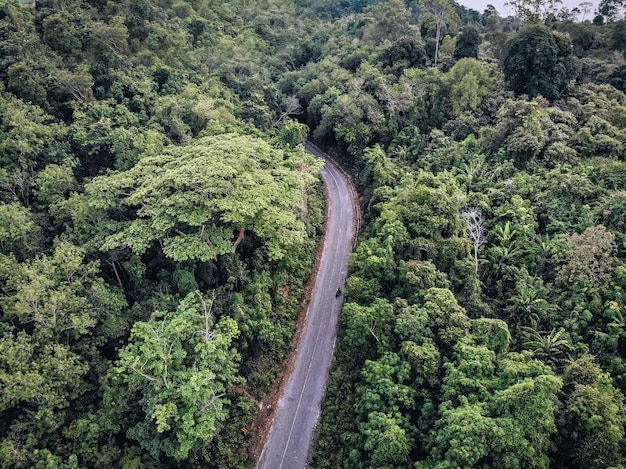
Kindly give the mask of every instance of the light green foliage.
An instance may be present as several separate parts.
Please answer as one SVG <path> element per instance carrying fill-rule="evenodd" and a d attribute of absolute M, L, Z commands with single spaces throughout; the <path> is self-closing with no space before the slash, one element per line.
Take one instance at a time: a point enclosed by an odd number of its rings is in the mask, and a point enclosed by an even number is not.
<path fill-rule="evenodd" d="M 601 200 L 597 209 L 598 213 L 601 214 L 601 222 L 610 230 L 614 230 L 622 232 L 626 232 L 626 191 L 616 191 L 606 196 Z"/>
<path fill-rule="evenodd" d="M 362 177 L 371 178 L 375 187 L 385 186 L 386 185 L 393 186 L 399 180 L 399 175 L 397 166 L 392 159 L 388 157 L 380 146 L 377 145 L 373 148 L 367 148 L 364 153 L 363 158 L 366 164 L 365 171 L 362 172 Z"/>
<path fill-rule="evenodd" d="M 32 420 L 40 422 L 35 432 L 41 436 L 49 431 L 57 431 L 63 420 L 62 413 L 54 414 L 69 405 L 71 400 L 77 396 L 81 386 L 77 386 L 88 369 L 87 364 L 66 346 L 58 343 L 47 343 L 22 331 L 18 332 L 12 328 L 5 328 L 0 339 L 0 381 L 3 391 L 0 401 L 0 411 L 4 412 L 10 409 L 21 408 L 20 417 L 6 423 L 11 423 L 18 430 L 21 422 Z"/>
<path fill-rule="evenodd" d="M 445 363 L 446 375 L 444 379 L 444 400 L 460 404 L 466 399 L 471 403 L 485 401 L 490 397 L 494 384 L 494 374 L 496 367 L 496 356 L 495 352 L 482 345 L 475 345 L 471 339 L 467 339 L 456 344 L 454 348 L 457 361 Z"/>
<path fill-rule="evenodd" d="M 443 388 L 445 402 L 439 407 L 440 417 L 430 438 L 431 458 L 423 467 L 490 467 L 480 461 L 492 461 L 493 467 L 514 468 L 524 468 L 529 467 L 548 468 L 548 453 L 551 435 L 556 431 L 555 416 L 557 409 L 557 394 L 563 384 L 547 367 L 525 355 L 510 353 L 500 359 L 487 347 L 474 344 L 472 338 L 468 337 L 456 344 L 454 361 L 447 364 Z M 445 465 L 435 465 L 437 461 L 445 461 Z"/>
<path fill-rule="evenodd" d="M 367 388 L 361 397 L 357 410 L 363 415 L 367 416 L 370 412 L 379 411 L 393 413 L 412 408 L 414 400 L 414 391 L 411 387 L 404 384 L 410 378 L 410 366 L 408 362 L 401 360 L 397 354 L 387 353 L 376 361 L 366 360 L 362 373 Z"/>
<path fill-rule="evenodd" d="M 73 343 L 91 331 L 99 324 L 119 321 L 120 310 L 125 307 L 125 300 L 117 294 L 113 293 L 98 275 L 99 269 L 98 262 L 85 263 L 82 249 L 68 243 L 59 243 L 51 256 L 39 256 L 32 261 L 20 265 L 9 257 L 1 264 L 0 275 L 5 281 L 4 294 L 0 301 L 6 316 L 29 330 L 44 343 L 48 341 L 57 341 L 65 343 Z"/>
<path fill-rule="evenodd" d="M 406 8 L 405 3 L 399 0 L 391 0 L 372 5 L 366 10 L 363 15 L 369 23 L 363 28 L 362 38 L 363 42 L 379 45 L 386 41 L 396 41 L 401 36 L 408 33 L 414 27 L 410 23 L 410 13 Z M 413 34 L 420 34 L 417 30 Z"/>
<path fill-rule="evenodd" d="M 430 260 L 424 261 L 410 260 L 405 262 L 401 262 L 398 269 L 399 273 L 399 277 L 403 279 L 406 283 L 406 297 L 411 300 L 414 299 L 420 302 L 424 293 L 431 287 L 446 288 L 450 288 L 450 282 L 448 278 L 444 273 L 437 270 L 435 265 Z"/>
<path fill-rule="evenodd" d="M 64 157 L 68 146 L 62 141 L 67 131 L 65 126 L 55 121 L 40 108 L 27 103 L 8 94 L 0 89 L 0 160 L 2 167 L 10 171 L 15 171 L 16 169 L 29 170 L 33 169 L 38 170 L 42 169 L 46 164 L 58 162 Z"/>
<path fill-rule="evenodd" d="M 568 354 L 573 348 L 571 342 L 566 333 L 563 329 L 558 330 L 554 329 L 548 332 L 540 332 L 530 327 L 523 328 L 524 348 L 531 351 L 534 357 L 542 360 L 546 363 L 557 365 L 569 359 Z"/>
<path fill-rule="evenodd" d="M 372 125 L 383 125 L 384 117 L 380 106 L 372 96 L 363 89 L 363 78 L 358 78 L 351 83 L 348 92 L 337 97 L 332 104 L 322 106 L 320 127 L 313 132 L 314 138 L 323 135 L 322 129 L 333 129 L 335 134 L 349 147 L 352 153 L 359 154 L 366 147 L 373 135 Z"/>
<path fill-rule="evenodd" d="M 393 255 L 393 242 L 401 241 L 401 237 L 396 237 L 388 236 L 387 239 L 381 241 L 375 238 L 370 239 L 361 244 L 355 252 L 351 256 L 350 263 L 356 269 L 361 269 L 373 274 L 380 280 L 393 280 L 396 266 Z M 404 231 L 402 225 L 398 225 L 399 233 L 402 236 Z"/>
<path fill-rule="evenodd" d="M 545 231 L 549 233 L 563 233 L 567 236 L 574 232 L 581 232 L 592 226 L 597 224 L 592 217 L 591 206 L 603 191 L 599 186 L 595 186 L 581 166 L 571 168 L 565 166 L 545 173 L 544 190 L 538 194 L 538 207 L 542 209 L 536 213 L 540 224 L 546 226 Z"/>
<path fill-rule="evenodd" d="M 92 21 L 89 27 L 89 33 L 97 48 L 101 49 L 105 54 L 109 54 L 116 58 L 120 57 L 127 52 L 128 44 L 128 29 L 124 24 L 125 17 L 121 16 L 113 16 L 108 23 L 100 21 Z"/>
<path fill-rule="evenodd" d="M 576 117 L 570 113 L 550 111 L 543 99 L 539 98 L 532 101 L 507 100 L 498 111 L 498 122 L 495 127 L 485 130 L 479 143 L 490 152 L 503 147 L 506 149 L 506 156 L 512 159 L 517 167 L 523 167 L 533 160 L 540 159 L 545 161 L 550 168 L 560 162 L 566 162 L 576 154 L 573 131 L 571 127 L 576 124 Z M 554 154 L 557 142 L 561 145 L 561 153 Z"/>
<path fill-rule="evenodd" d="M 135 438 L 156 457 L 162 451 L 178 460 L 186 459 L 190 451 L 200 443 L 206 443 L 214 437 L 221 422 L 227 418 L 229 401 L 225 396 L 236 380 L 239 357 L 232 347 L 232 341 L 240 334 L 235 321 L 228 317 L 216 318 L 217 312 L 212 310 L 213 302 L 195 291 L 182 300 L 175 312 L 155 311 L 147 322 L 138 322 L 133 326 L 129 345 L 121 351 L 117 369 L 131 389 L 139 393 L 148 426 L 141 424 L 130 431 L 130 435 Z"/>
<path fill-rule="evenodd" d="M 425 295 L 425 301 L 422 309 L 428 314 L 430 327 L 435 334 L 435 337 L 443 347 L 452 347 L 456 342 L 469 333 L 470 322 L 463 309 L 459 304 L 450 290 L 438 288 L 430 288 Z"/>
<path fill-rule="evenodd" d="M 33 254 L 38 246 L 40 233 L 40 228 L 35 221 L 31 210 L 18 203 L 0 203 L 0 251 L 5 254 L 11 252 L 15 254 L 22 255 Z"/>
<path fill-rule="evenodd" d="M 66 226 L 64 238 L 75 244 L 80 245 L 88 253 L 98 252 L 100 247 L 104 242 L 107 236 L 114 232 L 118 229 L 119 223 L 113 220 L 108 216 L 105 209 L 94 207 L 84 193 L 73 192 L 67 199 L 61 200 L 55 204 L 50 206 L 50 213 L 56 223 Z"/>
<path fill-rule="evenodd" d="M 388 343 L 393 310 L 392 306 L 386 300 L 378 299 L 375 303 L 370 306 L 362 306 L 352 303 L 347 303 L 343 311 L 342 319 L 346 328 L 346 335 L 345 342 L 352 350 L 359 351 L 364 356 L 371 356 L 372 346 L 383 346 Z"/>
<path fill-rule="evenodd" d="M 494 421 L 484 415 L 484 406 L 479 403 L 467 403 L 461 407 L 443 411 L 442 420 L 442 426 L 444 430 L 437 434 L 435 441 L 438 447 L 446 448 L 443 453 L 439 452 L 433 462 L 421 462 L 416 464 L 416 468 L 420 469 L 435 468 L 474 467 L 489 451 L 491 444 L 491 436 L 500 432 Z"/>
<path fill-rule="evenodd" d="M 405 430 L 400 427 L 392 416 L 379 412 L 372 412 L 369 416 L 368 421 L 361 426 L 363 434 L 367 437 L 364 449 L 370 451 L 371 463 L 372 467 L 388 467 L 391 465 L 397 465 L 401 466 L 406 463 L 412 445 Z"/>
<path fill-rule="evenodd" d="M 277 143 L 286 145 L 288 147 L 295 148 L 300 145 L 304 144 L 309 133 L 309 128 L 305 125 L 290 119 L 287 119 L 282 126 L 276 139 Z"/>
<path fill-rule="evenodd" d="M 55 204 L 65 199 L 70 190 L 76 187 L 77 183 L 73 173 L 73 166 L 76 164 L 68 162 L 62 165 L 52 164 L 46 166 L 43 170 L 39 172 L 34 183 L 34 192 L 39 202 L 51 205 Z"/>
<path fill-rule="evenodd" d="M 77 110 L 74 115 L 74 119 L 71 136 L 79 154 L 89 167 L 99 164 L 111 165 L 110 156 L 116 157 L 117 150 L 123 143 L 125 135 L 121 129 L 131 133 L 140 123 L 137 115 L 132 113 L 125 105 L 116 103 L 111 99 L 93 103 L 89 107 Z"/>
<path fill-rule="evenodd" d="M 93 99 L 93 90 L 94 80 L 89 70 L 88 66 L 80 64 L 75 70 L 62 69 L 58 69 L 55 74 L 55 81 L 58 88 L 69 96 L 81 103 L 86 104 L 90 103 Z"/>
<path fill-rule="evenodd" d="M 490 92 L 491 82 L 490 76 L 491 70 L 473 58 L 462 58 L 451 68 L 447 74 L 451 84 L 450 97 L 454 109 L 457 114 L 468 109 L 474 110 L 480 105 L 484 97 Z"/>
<path fill-rule="evenodd" d="M 67 243 L 59 243 L 51 256 L 39 255 L 35 259 L 20 264 L 12 257 L 0 256 L 0 276 L 3 285 L 0 300 L 4 320 L 0 325 L 0 385 L 3 390 L 0 411 L 4 413 L 6 425 L 0 444 L 0 454 L 8 455 L 11 447 L 17 452 L 11 457 L 19 468 L 37 458 L 36 449 L 42 449 L 64 429 L 68 416 L 77 412 L 77 398 L 86 396 L 96 386 L 97 372 L 101 370 L 100 349 L 107 341 L 120 338 L 127 326 L 121 313 L 126 306 L 125 298 L 111 290 L 99 276 L 98 262 L 85 263 L 83 250 Z"/>
<path fill-rule="evenodd" d="M 225 135 L 216 137 L 207 137 L 187 147 L 175 149 L 158 156 L 144 158 L 131 170 L 110 176 L 96 178 L 86 189 L 93 207 L 115 207 L 118 203 L 137 208 L 137 219 L 127 222 L 120 232 L 109 237 L 102 249 L 128 246 L 137 253 L 143 253 L 157 240 L 162 244 L 165 255 L 179 261 L 194 259 L 206 261 L 235 250 L 245 232 L 250 232 L 262 240 L 270 259 L 281 259 L 290 247 L 300 245 L 304 237 L 304 224 L 293 212 L 303 205 L 302 192 L 313 179 L 311 174 L 319 165 L 301 153 L 295 153 L 291 161 L 283 162 L 283 152 L 272 148 L 262 140 L 248 136 Z"/>
<path fill-rule="evenodd" d="M 584 156 L 600 156 L 612 158 L 620 157 L 623 153 L 626 142 L 626 132 L 624 132 L 624 124 L 626 120 L 626 94 L 608 85 L 587 84 L 579 87 L 568 101 L 567 106 L 576 117 L 581 124 L 575 136 L 573 146 Z"/>
<path fill-rule="evenodd" d="M 509 304 L 507 311 L 510 315 L 509 323 L 517 329 L 521 327 L 535 327 L 540 324 L 545 324 L 548 319 L 550 314 L 558 310 L 557 306 L 549 300 L 549 291 L 540 277 L 536 277 L 529 275 L 528 271 L 524 268 L 519 271 L 515 287 L 515 294 L 510 297 Z"/>
<path fill-rule="evenodd" d="M 434 64 L 436 67 L 439 57 L 439 53 L 442 40 L 448 32 L 455 33 L 460 20 L 452 4 L 446 0 L 428 0 L 425 4 L 426 10 L 425 21 L 433 25 L 430 28 L 430 35 L 434 37 L 434 54 L 433 56 Z"/>
<path fill-rule="evenodd" d="M 324 455 L 312 458 L 318 468 L 393 467 L 618 467 L 624 463 L 624 276 L 626 104 L 617 56 L 624 24 L 570 24 L 575 12 L 554 11 L 558 2 L 527 0 L 510 2 L 521 16 L 549 20 L 518 29 L 520 18 L 503 20 L 491 6 L 481 15 L 447 1 L 343 1 L 208 0 L 139 2 L 43 1 L 0 4 L 0 467 L 242 467 L 251 463 L 253 404 L 267 393 L 292 338 L 294 314 L 314 251 L 312 236 L 321 233 L 322 203 L 316 200 L 318 162 L 301 154 L 300 145 L 310 131 L 321 146 L 331 147 L 357 181 L 365 223 L 352 261 L 334 371 L 319 432 Z M 480 207 L 488 233 L 476 274 L 460 213 L 468 207 Z M 181 297 L 198 289 L 216 289 L 215 301 Z M 247 382 L 240 387 L 251 399 L 231 392 L 240 372 Z M 215 350 L 204 347 L 207 331 Z"/>
<path fill-rule="evenodd" d="M 454 233 L 460 231 L 461 225 L 458 214 L 464 201 L 464 196 L 460 191 L 450 174 L 440 172 L 437 176 L 424 172 L 415 174 L 408 174 L 402 181 L 397 190 L 397 195 L 391 200 L 389 205 L 400 217 L 412 238 L 422 238 L 437 240 L 443 239 L 445 233 Z"/>
<path fill-rule="evenodd" d="M 479 318 L 472 321 L 471 325 L 473 334 L 477 343 L 483 343 L 488 349 L 494 351 L 498 357 L 508 352 L 511 341 L 511 336 L 506 322 L 498 319 L 484 318 Z"/>

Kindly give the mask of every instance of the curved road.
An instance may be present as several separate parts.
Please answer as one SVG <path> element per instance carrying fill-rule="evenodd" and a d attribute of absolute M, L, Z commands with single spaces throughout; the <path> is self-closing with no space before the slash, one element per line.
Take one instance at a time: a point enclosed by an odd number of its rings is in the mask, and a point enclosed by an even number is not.
<path fill-rule="evenodd" d="M 343 296 L 336 297 L 335 293 L 338 287 L 343 288 L 346 276 L 348 258 L 353 242 L 356 211 L 351 195 L 353 189 L 346 177 L 328 157 L 309 142 L 304 146 L 308 152 L 327 161 L 321 173 L 327 189 L 327 214 L 325 238 L 320 263 L 300 340 L 297 347 L 294 367 L 279 402 L 274 421 L 257 467 L 261 469 L 302 469 L 306 466 L 314 428 L 320 415 L 320 404 L 325 390 L 328 372 L 332 361 L 338 316 L 343 302 Z"/>

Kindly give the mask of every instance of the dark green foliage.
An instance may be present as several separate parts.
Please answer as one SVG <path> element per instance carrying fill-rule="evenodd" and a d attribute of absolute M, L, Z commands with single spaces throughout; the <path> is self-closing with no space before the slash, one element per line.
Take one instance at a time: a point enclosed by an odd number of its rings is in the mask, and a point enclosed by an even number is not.
<path fill-rule="evenodd" d="M 570 80 L 575 79 L 577 72 L 577 65 L 572 52 L 571 40 L 567 37 L 552 31 L 544 26 L 535 24 L 525 27 L 507 41 L 502 59 L 503 70 L 508 85 L 517 94 L 527 94 L 530 98 L 539 95 L 551 100 L 561 97 L 566 91 Z"/>
<path fill-rule="evenodd" d="M 622 20 L 613 25 L 613 34 L 612 32 L 613 47 L 617 50 L 624 52 L 626 52 L 626 21 Z"/>
<path fill-rule="evenodd" d="M 403 36 L 398 39 L 380 51 L 381 63 L 386 67 L 399 72 L 403 69 L 417 67 L 423 67 L 426 63 L 427 58 L 423 43 L 412 36 Z"/>
<path fill-rule="evenodd" d="M 596 57 L 595 84 L 574 84 L 576 66 L 569 38 L 539 25 L 532 25 L 512 34 L 504 56 L 508 58 L 523 37 L 531 63 L 523 65 L 523 87 L 517 100 L 504 90 L 502 77 L 483 62 L 465 58 L 443 75 L 439 70 L 404 70 L 396 82 L 374 72 L 360 55 L 358 69 L 333 70 L 332 94 L 320 89 L 311 109 L 333 109 L 332 119 L 311 120 L 318 137 L 333 137 L 348 153 L 361 185 L 370 220 L 353 255 L 336 365 L 325 408 L 313 467 L 561 467 L 602 464 L 590 454 L 595 444 L 607 464 L 622 465 L 624 435 L 607 415 L 610 406 L 621 423 L 623 408 L 619 387 L 623 390 L 624 361 L 615 355 L 623 348 L 623 277 L 623 250 L 615 240 L 623 238 L 623 167 L 625 109 L 623 93 L 602 83 L 613 69 Z M 597 352 L 600 369 L 617 377 L 614 390 L 603 385 L 603 391 L 579 388 L 572 399 L 564 374 L 572 361 L 587 360 Z M 478 271 L 475 275 L 470 238 L 459 217 L 465 207 L 480 207 L 488 239 L 478 250 Z M 367 147 L 348 145 L 339 108 L 357 117 L 353 103 L 361 104 L 360 120 L 353 122 L 372 143 Z M 591 57 L 610 31 L 591 29 L 576 42 L 578 50 Z M 383 102 L 384 120 L 367 122 L 367 94 Z M 393 139 L 388 143 L 380 128 L 393 122 L 411 122 L 400 130 L 385 129 Z M 395 440 L 386 459 L 377 451 L 393 433 Z M 320 83 L 303 72 L 307 95 Z M 422 90 L 409 106 L 402 102 L 417 85 Z M 590 420 L 609 424 L 604 438 Z M 498 46 L 496 39 L 483 50 L 495 54 Z M 586 397 L 593 409 L 581 409 Z M 577 448 L 567 445 L 570 438 L 578 442 Z M 504 78 L 511 80 L 503 60 Z M 350 77 L 361 85 L 357 92 Z M 395 115 L 386 106 L 393 101 Z"/>
<path fill-rule="evenodd" d="M 76 2 L 4 2 L 0 8 L 0 273 L 0 386 L 3 390 L 0 411 L 0 459 L 2 467 L 193 467 L 197 464 L 213 467 L 240 467 L 250 459 L 251 429 L 259 400 L 266 395 L 289 344 L 305 280 L 310 274 L 315 237 L 321 232 L 323 206 L 316 175 L 318 164 L 299 149 L 307 128 L 294 122 L 280 133 L 273 125 L 283 100 L 269 78 L 298 62 L 303 63 L 317 46 L 313 41 L 299 49 L 294 39 L 303 30 L 290 24 L 293 12 L 272 10 L 261 4 L 244 13 L 233 5 L 207 1 L 190 3 Z M 103 244 L 132 224 L 127 240 L 142 238 L 134 222 L 139 204 L 126 205 L 112 193 L 114 179 L 143 185 L 138 164 L 176 153 L 199 136 L 214 140 L 227 133 L 239 136 L 234 149 L 250 151 L 248 163 L 234 157 L 233 172 L 261 163 L 259 155 L 266 152 L 264 180 L 257 180 L 254 202 L 293 189 L 282 218 L 276 216 L 276 199 L 259 208 L 268 224 L 227 229 L 228 243 L 213 239 L 220 252 L 200 260 L 175 248 L 174 260 L 165 256 L 158 242 L 132 253 L 126 242 L 103 250 Z M 266 30 L 262 39 L 241 26 L 264 11 L 263 21 L 284 25 L 279 34 Z M 210 230 L 221 219 L 238 224 L 246 210 L 233 206 L 231 216 L 216 213 L 206 224 Z M 237 181 L 232 187 L 212 196 L 212 203 L 242 200 L 229 193 L 244 188 L 246 182 Z M 148 190 L 160 189 L 165 199 L 182 195 L 162 181 Z M 265 249 L 262 237 L 288 243 L 288 249 Z M 104 200 L 95 189 L 106 173 L 110 198 Z M 215 155 L 204 169 L 228 175 Z M 284 221 L 298 232 L 278 237 L 276 230 Z M 205 292 L 196 303 L 185 296 L 198 289 Z M 196 225 L 188 213 L 179 232 Z M 173 345 L 169 357 L 163 362 L 159 353 Z M 243 120 L 254 120 L 266 129 L 264 133 Z M 242 71 L 239 58 L 248 54 L 247 69 Z M 171 374 L 159 375 L 158 368 L 165 363 Z M 163 377 L 164 386 L 154 386 L 154 376 Z M 261 175 L 251 167 L 247 180 Z M 189 191 L 201 191 L 188 180 Z M 206 328 L 202 341 L 198 329 Z"/>
<path fill-rule="evenodd" d="M 621 460 L 621 451 L 620 444 L 623 440 L 626 417 L 623 394 L 613 386 L 612 379 L 597 366 L 589 356 L 569 364 L 564 372 L 563 400 L 566 404 L 561 413 L 559 448 L 562 458 L 557 467 L 570 467 L 575 466 L 597 468 L 605 467 L 608 462 Z"/>
<path fill-rule="evenodd" d="M 128 430 L 129 437 L 136 440 L 157 460 L 161 452 L 180 461 L 188 458 L 190 451 L 213 438 L 220 425 L 228 416 L 226 393 L 237 380 L 238 354 L 231 348 L 233 339 L 239 334 L 236 321 L 229 317 L 224 317 L 216 322 L 214 318 L 214 299 L 205 298 L 197 291 L 186 296 L 180 303 L 175 312 L 155 311 L 147 322 L 136 322 L 132 329 L 129 344 L 121 351 L 116 370 L 142 405 L 146 419 Z"/>
<path fill-rule="evenodd" d="M 478 58 L 478 48 L 481 42 L 480 32 L 476 26 L 471 25 L 463 29 L 457 37 L 457 39 L 453 56 L 457 60 L 465 57 Z"/>
<path fill-rule="evenodd" d="M 587 25 L 582 25 L 577 27 L 571 35 L 574 48 L 576 54 L 580 56 L 584 54 L 586 51 L 590 50 L 593 45 L 596 35 L 595 31 L 591 27 Z"/>
<path fill-rule="evenodd" d="M 610 21 L 614 21 L 618 18 L 620 11 L 624 6 L 624 0 L 601 0 L 598 6 L 598 10 L 599 15 L 603 15 L 605 17 Z"/>
<path fill-rule="evenodd" d="M 609 83 L 616 88 L 626 93 L 626 65 L 621 65 L 613 71 L 609 79 Z"/>

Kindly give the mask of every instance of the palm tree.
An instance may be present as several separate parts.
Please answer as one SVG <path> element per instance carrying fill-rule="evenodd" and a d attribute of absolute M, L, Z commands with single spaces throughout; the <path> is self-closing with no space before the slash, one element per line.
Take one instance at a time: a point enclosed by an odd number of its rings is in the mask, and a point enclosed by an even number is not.
<path fill-rule="evenodd" d="M 517 293 L 509 299 L 511 304 L 505 309 L 509 314 L 509 323 L 515 324 L 516 329 L 526 326 L 534 329 L 553 312 L 558 311 L 559 307 L 555 304 L 551 303 L 546 300 L 547 290 L 543 284 L 542 279 L 529 275 L 526 269 L 522 268 L 520 271 L 520 279 L 517 281 L 516 288 Z"/>
<path fill-rule="evenodd" d="M 518 233 L 516 229 L 512 229 L 509 220 L 503 225 L 499 224 L 494 227 L 493 233 L 502 246 L 507 247 L 512 247 L 513 244 L 515 244 L 515 238 Z"/>
<path fill-rule="evenodd" d="M 567 334 L 564 329 L 556 330 L 554 327 L 550 332 L 538 331 L 531 327 L 523 327 L 524 343 L 523 341 L 524 348 L 531 351 L 535 357 L 553 366 L 557 366 L 561 364 L 566 360 L 571 358 L 568 353 L 574 349 Z"/>
<path fill-rule="evenodd" d="M 487 266 L 483 272 L 485 286 L 496 291 L 498 295 L 502 298 L 505 292 L 514 288 L 515 280 L 518 275 L 519 269 L 515 264 L 514 259 L 520 254 L 521 250 L 515 246 L 511 247 L 503 246 L 492 246 L 485 251 L 485 259 L 480 260 Z"/>

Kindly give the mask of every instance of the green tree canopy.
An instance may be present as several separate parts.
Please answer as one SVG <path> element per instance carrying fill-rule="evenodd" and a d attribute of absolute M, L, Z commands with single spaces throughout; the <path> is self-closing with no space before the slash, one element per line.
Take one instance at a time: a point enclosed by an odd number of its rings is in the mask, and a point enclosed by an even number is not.
<path fill-rule="evenodd" d="M 173 148 L 159 156 L 142 158 L 131 170 L 97 178 L 86 188 L 92 207 L 103 208 L 130 207 L 136 214 L 130 221 L 120 220 L 120 230 L 109 237 L 102 248 L 107 250 L 126 245 L 138 253 L 144 253 L 156 240 L 161 244 L 165 255 L 179 261 L 194 259 L 206 261 L 235 250 L 247 232 L 251 232 L 264 242 L 269 259 L 281 259 L 289 247 L 300 244 L 305 236 L 305 225 L 296 214 L 304 208 L 303 191 L 314 180 L 312 174 L 320 165 L 300 151 L 288 155 L 271 147 L 259 138 L 229 134 L 201 139 L 189 146 Z"/>
<path fill-rule="evenodd" d="M 179 460 L 185 459 L 195 444 L 211 440 L 220 424 L 228 415 L 226 394 L 235 382 L 238 367 L 239 355 L 232 347 L 232 342 L 239 334 L 236 322 L 232 318 L 224 317 L 218 320 L 212 308 L 213 301 L 205 298 L 197 291 L 182 300 L 175 312 L 155 311 L 148 321 L 135 323 L 132 329 L 130 343 L 121 351 L 117 371 L 128 385 L 141 396 L 141 403 L 146 419 L 129 430 L 129 435 L 138 441 L 156 457 L 162 452 Z"/>
<path fill-rule="evenodd" d="M 477 59 L 478 57 L 478 50 L 479 46 L 482 41 L 480 34 L 480 32 L 477 27 L 473 25 L 469 25 L 462 30 L 457 39 L 453 56 L 457 60 L 465 57 Z"/>
<path fill-rule="evenodd" d="M 502 65 L 506 80 L 510 88 L 517 94 L 526 94 L 530 97 L 541 95 L 550 100 L 561 97 L 567 89 L 570 80 L 576 78 L 577 72 L 577 63 L 573 54 L 571 39 L 540 24 L 532 24 L 525 27 L 507 41 L 503 55 Z"/>
<path fill-rule="evenodd" d="M 443 388 L 445 400 L 439 407 L 440 417 L 429 437 L 432 458 L 417 466 L 421 468 L 485 467 L 512 468 L 547 468 L 549 462 L 548 453 L 552 434 L 556 432 L 555 415 L 558 408 L 557 394 L 563 384 L 547 366 L 530 358 L 529 354 L 508 353 L 499 360 L 494 352 L 485 346 L 475 344 L 471 335 L 458 342 L 455 348 L 455 359 L 445 365 L 446 371 Z"/>

